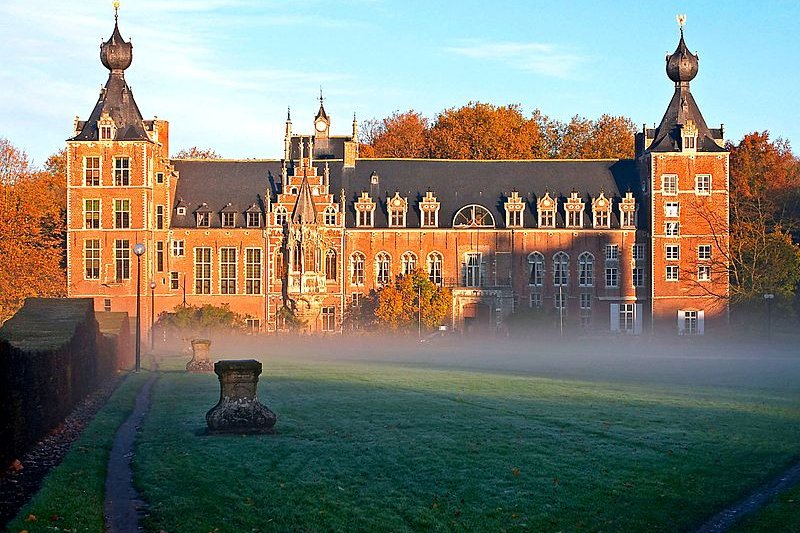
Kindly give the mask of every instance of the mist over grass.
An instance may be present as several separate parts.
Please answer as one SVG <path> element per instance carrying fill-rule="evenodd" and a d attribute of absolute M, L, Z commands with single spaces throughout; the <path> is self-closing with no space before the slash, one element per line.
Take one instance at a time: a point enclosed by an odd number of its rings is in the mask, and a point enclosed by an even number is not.
<path fill-rule="evenodd" d="M 677 339 L 666 344 L 618 337 L 575 341 L 497 342 L 455 337 L 428 344 L 401 338 L 287 338 L 254 336 L 244 339 L 214 339 L 212 359 L 256 357 L 265 364 L 259 387 L 261 400 L 278 414 L 277 436 L 203 437 L 205 411 L 216 403 L 219 391 L 216 375 L 184 375 L 186 356 L 162 358 L 161 367 L 165 372 L 154 393 L 152 411 L 146 419 L 134 462 L 136 481 L 152 508 L 147 524 L 150 530 L 270 531 L 275 530 L 456 530 L 465 531 L 536 530 L 676 531 L 690 529 L 787 467 L 800 456 L 800 360 L 791 348 L 735 345 L 717 346 L 705 339 Z"/>

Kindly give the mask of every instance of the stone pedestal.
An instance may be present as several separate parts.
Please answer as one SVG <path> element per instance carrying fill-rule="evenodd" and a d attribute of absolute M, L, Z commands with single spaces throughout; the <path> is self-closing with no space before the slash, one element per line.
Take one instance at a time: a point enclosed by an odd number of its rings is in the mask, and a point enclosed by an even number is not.
<path fill-rule="evenodd" d="M 277 417 L 272 411 L 258 401 L 257 394 L 257 383 L 262 370 L 262 364 L 254 360 L 227 360 L 217 362 L 214 366 L 214 371 L 219 377 L 221 390 L 218 404 L 206 413 L 206 420 L 210 433 L 232 433 L 236 434 L 253 433 L 272 433 Z"/>
<path fill-rule="evenodd" d="M 211 341 L 204 339 L 193 339 L 191 342 L 193 354 L 192 360 L 186 364 L 186 370 L 189 372 L 207 372 L 209 373 L 214 371 L 214 365 L 210 360 L 210 349 Z"/>

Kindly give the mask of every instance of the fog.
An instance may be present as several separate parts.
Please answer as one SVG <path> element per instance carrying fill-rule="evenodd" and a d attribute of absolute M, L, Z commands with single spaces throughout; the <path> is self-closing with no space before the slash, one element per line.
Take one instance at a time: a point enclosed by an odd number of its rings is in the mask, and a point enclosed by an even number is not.
<path fill-rule="evenodd" d="M 746 342 L 722 341 L 709 338 L 679 338 L 659 341 L 646 337 L 602 337 L 565 340 L 556 335 L 543 339 L 516 340 L 468 337 L 459 335 L 444 336 L 421 342 L 415 337 L 361 336 L 280 336 L 259 335 L 228 337 L 217 335 L 212 337 L 211 360 L 256 358 L 264 362 L 264 377 L 269 375 L 269 361 L 333 362 L 338 361 L 405 365 L 422 368 L 476 371 L 601 382 L 614 382 L 695 387 L 719 387 L 774 391 L 778 393 L 800 394 L 800 347 L 790 342 L 766 344 L 757 340 Z"/>

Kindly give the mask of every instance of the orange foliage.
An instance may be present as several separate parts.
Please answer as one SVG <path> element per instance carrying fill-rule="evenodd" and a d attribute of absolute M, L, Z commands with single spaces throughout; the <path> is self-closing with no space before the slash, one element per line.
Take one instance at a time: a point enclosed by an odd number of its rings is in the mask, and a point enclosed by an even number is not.
<path fill-rule="evenodd" d="M 201 148 L 194 146 L 187 149 L 183 149 L 178 152 L 172 157 L 176 159 L 220 159 L 221 157 L 216 151 L 210 148 Z"/>
<path fill-rule="evenodd" d="M 423 329 L 427 330 L 439 326 L 444 320 L 450 307 L 452 296 L 449 289 L 437 286 L 429 280 L 425 272 L 417 270 L 406 276 L 398 275 L 393 283 L 379 290 L 376 296 L 377 302 L 375 309 L 375 325 L 381 329 L 388 329 L 394 331 L 415 329 L 420 322 Z"/>
<path fill-rule="evenodd" d="M 430 131 L 431 157 L 436 158 L 465 159 L 530 159 L 544 156 L 542 137 L 537 124 L 523 116 L 519 105 L 497 106 L 489 104 L 472 102 L 463 107 L 447 109 L 440 113 Z"/>
<path fill-rule="evenodd" d="M 634 136 L 637 128 L 629 118 L 604 114 L 597 121 L 575 115 L 567 125 L 561 125 L 560 146 L 558 150 L 558 158 L 573 159 L 634 158 Z"/>
<path fill-rule="evenodd" d="M 396 112 L 381 121 L 372 123 L 368 125 L 369 148 L 373 154 L 369 155 L 364 151 L 360 152 L 361 157 L 421 158 L 428 157 L 428 120 L 415 111 L 411 110 L 404 113 Z"/>
<path fill-rule="evenodd" d="M 0 140 L 0 322 L 12 316 L 21 305 L 26 297 L 37 296 L 62 296 L 66 295 L 65 269 L 66 181 L 64 171 L 64 151 L 59 152 L 48 159 L 44 170 L 38 171 L 31 167 L 24 152 L 20 151 L 4 138 Z"/>

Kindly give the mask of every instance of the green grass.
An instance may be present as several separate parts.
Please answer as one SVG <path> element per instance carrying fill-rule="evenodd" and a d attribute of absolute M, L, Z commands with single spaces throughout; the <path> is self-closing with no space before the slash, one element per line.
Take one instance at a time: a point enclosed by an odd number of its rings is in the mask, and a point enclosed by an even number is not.
<path fill-rule="evenodd" d="M 148 374 L 130 374 L 119 386 L 107 403 L 87 426 L 80 438 L 75 442 L 61 464 L 45 478 L 42 488 L 32 500 L 22 508 L 16 519 L 7 525 L 7 532 L 28 531 L 32 533 L 43 531 L 102 532 L 104 525 L 103 515 L 105 492 L 104 488 L 108 458 L 117 429 L 132 411 L 137 394 Z M 35 521 L 28 517 L 35 516 Z"/>
<path fill-rule="evenodd" d="M 739 524 L 730 531 L 734 533 L 796 533 L 800 528 L 800 485 L 778 496 L 762 509 L 747 517 Z"/>
<path fill-rule="evenodd" d="M 641 384 L 605 383 L 411 367 L 399 364 L 265 362 L 260 389 L 261 400 L 278 414 L 277 436 L 204 436 L 204 414 L 219 399 L 217 376 L 166 372 L 156 386 L 134 460 L 136 482 L 150 506 L 147 531 L 366 531 L 447 530 L 470 531 L 687 531 L 787 466 L 800 455 L 800 411 L 797 393 Z M 169 362 L 177 371 L 186 361 Z"/>

